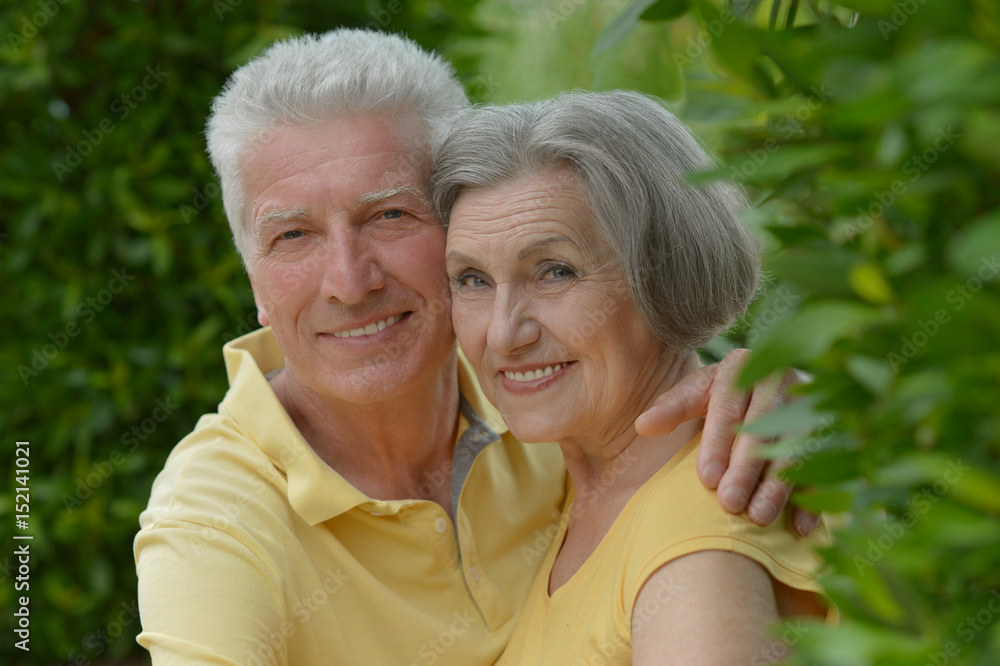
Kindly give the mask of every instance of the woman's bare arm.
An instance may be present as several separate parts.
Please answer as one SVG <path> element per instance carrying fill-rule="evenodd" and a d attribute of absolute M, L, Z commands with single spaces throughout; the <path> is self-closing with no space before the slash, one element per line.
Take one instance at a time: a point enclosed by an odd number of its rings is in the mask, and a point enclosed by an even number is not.
<path fill-rule="evenodd" d="M 771 576 L 761 565 L 739 554 L 722 551 L 702 551 L 673 560 L 656 571 L 644 584 L 637 599 L 632 618 L 633 664 L 641 666 L 668 665 L 730 666 L 734 664 L 752 664 L 755 656 L 767 650 L 771 641 L 767 633 L 767 626 L 779 618 Z"/>

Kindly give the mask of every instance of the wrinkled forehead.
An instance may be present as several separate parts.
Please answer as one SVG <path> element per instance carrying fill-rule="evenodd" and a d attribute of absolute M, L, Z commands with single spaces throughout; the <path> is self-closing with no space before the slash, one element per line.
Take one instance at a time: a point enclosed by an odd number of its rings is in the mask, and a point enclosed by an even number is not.
<path fill-rule="evenodd" d="M 283 126 L 265 133 L 245 151 L 242 160 L 246 190 L 251 203 L 266 193 L 287 190 L 307 180 L 312 187 L 324 183 L 335 189 L 346 183 L 355 183 L 370 188 L 408 187 L 418 190 L 426 197 L 430 168 L 430 153 L 421 124 L 412 118 L 376 114 L 364 116 L 337 117 L 305 125 Z"/>
<path fill-rule="evenodd" d="M 448 230 L 448 247 L 486 246 L 496 243 L 508 246 L 535 245 L 540 239 L 565 238 L 587 252 L 601 252 L 606 244 L 594 219 L 588 199 L 582 190 L 577 179 L 563 167 L 528 174 L 495 186 L 465 188 L 458 196 L 453 207 Z M 518 256 L 524 253 L 517 249 Z"/>
<path fill-rule="evenodd" d="M 382 159 L 386 167 L 398 173 L 414 173 L 424 180 L 429 176 L 431 147 L 424 124 L 414 116 L 395 113 L 371 113 L 360 115 L 335 116 L 306 124 L 284 125 L 270 128 L 259 133 L 242 151 L 240 162 L 251 173 L 265 168 L 273 176 L 278 178 L 326 163 L 340 163 L 345 169 Z"/>

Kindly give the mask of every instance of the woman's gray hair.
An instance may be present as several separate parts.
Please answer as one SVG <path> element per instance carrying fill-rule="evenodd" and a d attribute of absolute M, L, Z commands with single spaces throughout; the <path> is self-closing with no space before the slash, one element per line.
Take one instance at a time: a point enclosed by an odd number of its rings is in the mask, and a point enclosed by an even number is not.
<path fill-rule="evenodd" d="M 436 156 L 431 192 L 439 215 L 446 226 L 457 198 L 466 188 L 492 188 L 535 174 L 567 166 L 575 176 L 582 194 L 587 197 L 596 223 L 622 266 L 636 307 L 653 333 L 670 350 L 701 346 L 743 314 L 756 291 L 760 273 L 760 246 L 755 236 L 739 217 L 747 203 L 742 191 L 729 182 L 692 185 L 687 175 L 713 167 L 713 162 L 685 125 L 658 103 L 634 92 L 571 92 L 543 102 L 470 109 L 459 118 Z"/>
<path fill-rule="evenodd" d="M 373 31 L 342 28 L 319 35 L 310 35 L 279 41 L 235 71 L 213 103 L 206 130 L 209 157 L 221 182 L 223 202 L 235 243 L 246 264 L 248 257 L 248 205 L 240 167 L 253 157 L 254 147 L 262 145 L 277 127 L 307 125 L 332 118 L 368 113 L 412 114 L 425 126 L 428 156 L 444 138 L 454 117 L 470 103 L 450 64 L 404 37 Z"/>

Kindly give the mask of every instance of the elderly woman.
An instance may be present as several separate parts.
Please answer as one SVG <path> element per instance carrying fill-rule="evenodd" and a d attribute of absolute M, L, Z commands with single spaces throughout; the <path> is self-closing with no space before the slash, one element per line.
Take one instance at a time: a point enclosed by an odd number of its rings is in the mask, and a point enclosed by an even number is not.
<path fill-rule="evenodd" d="M 759 273 L 759 244 L 738 217 L 744 198 L 730 185 L 691 186 L 686 174 L 711 166 L 708 157 L 686 128 L 660 105 L 635 93 L 569 93 L 547 102 L 473 110 L 459 122 L 437 155 L 433 186 L 435 204 L 448 229 L 446 265 L 452 287 L 454 330 L 488 397 L 498 408 L 513 434 L 523 441 L 558 441 L 570 474 L 570 498 L 540 572 L 502 664 L 724 664 L 749 663 L 768 654 L 767 625 L 783 615 L 825 614 L 814 578 L 819 563 L 807 542 L 792 533 L 787 516 L 766 528 L 725 512 L 698 480 L 695 465 L 701 422 L 691 422 L 664 438 L 640 438 L 631 424 L 656 398 L 699 364 L 696 348 L 740 317 L 755 292 Z"/>

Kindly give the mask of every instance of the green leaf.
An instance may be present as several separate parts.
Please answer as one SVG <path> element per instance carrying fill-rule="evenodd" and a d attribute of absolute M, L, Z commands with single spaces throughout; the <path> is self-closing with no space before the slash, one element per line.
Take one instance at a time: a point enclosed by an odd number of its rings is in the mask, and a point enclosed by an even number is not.
<path fill-rule="evenodd" d="M 848 280 L 855 292 L 865 300 L 876 305 L 886 304 L 895 299 L 892 289 L 882 274 L 877 264 L 867 262 L 852 266 L 848 274 Z"/>
<path fill-rule="evenodd" d="M 970 277 L 978 274 L 980 278 L 985 280 L 995 278 L 998 270 L 997 261 L 1000 256 L 1000 210 L 994 210 L 972 223 L 958 234 L 949 244 L 947 250 L 949 264 L 954 271 L 963 277 Z"/>
<path fill-rule="evenodd" d="M 741 428 L 747 432 L 769 437 L 774 437 L 787 433 L 797 431 L 805 431 L 810 432 L 821 427 L 829 427 L 832 423 L 831 413 L 827 411 L 816 410 L 817 396 L 807 396 L 775 409 Z"/>
<path fill-rule="evenodd" d="M 849 481 L 857 477 L 859 456 L 857 451 L 843 449 L 830 451 L 819 451 L 811 457 L 799 469 L 790 469 L 785 473 L 789 479 L 797 485 L 826 484 L 836 484 Z"/>
<path fill-rule="evenodd" d="M 861 255 L 851 251 L 838 248 L 821 249 L 813 248 L 792 248 L 770 256 L 768 263 L 777 274 L 793 283 L 822 294 L 833 296 L 849 296 L 854 293 L 847 278 L 851 267 L 861 259 Z"/>
<path fill-rule="evenodd" d="M 881 395 L 888 391 L 892 383 L 894 374 L 890 365 L 885 358 L 877 358 L 861 355 L 853 355 L 847 359 L 845 368 L 850 376 L 856 381 L 872 393 L 876 395 Z"/>
<path fill-rule="evenodd" d="M 729 72 L 741 78 L 744 82 L 755 84 L 759 78 L 754 67 L 761 53 L 761 49 L 753 31 L 744 24 L 730 11 L 720 12 L 716 6 L 706 0 L 698 0 L 698 13 L 705 40 L 710 42 L 710 47 L 719 64 Z"/>
<path fill-rule="evenodd" d="M 851 506 L 854 494 L 848 491 L 832 490 L 797 491 L 790 500 L 794 505 L 816 513 L 824 512 L 839 513 L 847 511 Z"/>
<path fill-rule="evenodd" d="M 828 301 L 819 303 L 807 304 L 791 317 L 763 334 L 760 345 L 756 347 L 740 378 L 741 385 L 748 385 L 761 379 L 777 369 L 812 359 L 824 353 L 836 341 L 844 337 L 857 335 L 866 327 L 883 319 L 883 315 L 872 307 L 844 301 Z"/>
<path fill-rule="evenodd" d="M 689 5 L 688 0 L 659 0 L 640 14 L 640 19 L 644 21 L 667 21 L 676 19 L 685 14 L 689 9 Z"/>
<path fill-rule="evenodd" d="M 618 44 L 638 25 L 640 18 L 645 11 L 658 1 L 656 0 L 634 0 L 621 11 L 608 25 L 602 32 L 594 46 L 591 55 L 596 56 Z"/>

